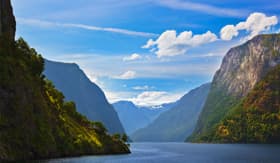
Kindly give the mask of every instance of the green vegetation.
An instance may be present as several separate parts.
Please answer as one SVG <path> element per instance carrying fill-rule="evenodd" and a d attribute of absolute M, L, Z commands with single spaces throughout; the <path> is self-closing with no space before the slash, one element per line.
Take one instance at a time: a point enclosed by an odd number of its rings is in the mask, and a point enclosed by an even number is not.
<path fill-rule="evenodd" d="M 279 65 L 268 73 L 266 77 L 258 83 L 252 91 L 243 99 L 241 103 L 237 105 L 234 109 L 216 128 L 213 139 L 218 142 L 223 142 L 228 143 L 232 142 L 251 143 L 280 143 L 280 78 L 280 65 Z"/>
<path fill-rule="evenodd" d="M 225 92 L 222 88 L 217 88 L 212 83 L 212 87 L 211 90 L 208 95 L 204 108 L 201 114 L 198 122 L 194 132 L 188 139 L 187 137 L 187 141 L 202 142 L 210 142 L 213 135 L 210 131 L 214 129 L 214 128 L 233 106 L 237 103 L 238 103 L 238 99 L 237 98 L 227 94 Z"/>
<path fill-rule="evenodd" d="M 115 139 L 107 133 L 106 129 L 101 122 L 92 122 L 77 112 L 73 102 L 65 102 L 63 94 L 54 88 L 53 84 L 45 78 L 42 74 L 44 67 L 44 61 L 42 57 L 21 38 L 13 44 L 0 37 L 0 117 L 0 160 L 9 160 L 32 159 L 82 155 L 89 154 L 104 154 L 129 153 L 128 146 L 119 139 Z"/>
<path fill-rule="evenodd" d="M 254 106 L 249 105 L 243 106 L 241 103 L 243 99 L 247 97 L 248 93 L 256 86 L 255 83 L 263 79 L 267 74 L 270 71 L 279 63 L 279 52 L 280 34 L 268 34 L 266 35 L 259 35 L 239 46 L 233 48 L 228 52 L 224 58 L 220 69 L 216 73 L 212 83 L 211 89 L 204 107 L 201 113 L 194 132 L 186 141 L 201 142 L 211 142 L 215 141 L 215 137 L 220 136 L 217 140 L 225 139 L 225 142 L 267 142 L 266 138 L 261 138 L 265 140 L 247 140 L 243 135 L 250 137 L 249 125 L 257 126 L 257 122 L 251 124 L 251 120 L 261 122 L 262 121 L 266 122 L 265 118 L 275 122 L 271 116 L 271 112 L 266 115 L 267 112 L 262 112 Z M 247 125 L 244 127 L 247 131 L 236 129 L 234 133 L 239 134 L 234 136 L 227 127 L 233 125 L 238 122 L 238 126 Z M 267 100 L 269 104 L 271 102 L 263 97 L 273 96 L 275 98 L 279 98 L 279 93 L 278 95 L 271 92 L 259 91 L 258 93 L 263 96 L 262 100 Z M 235 115 L 229 120 L 227 121 L 224 119 L 230 115 Z M 260 128 L 267 127 L 267 125 L 258 124 L 260 125 L 256 128 Z M 221 132 L 218 134 L 215 132 L 217 129 Z M 228 138 L 229 135 L 233 136 L 234 138 Z M 225 124 L 221 124 L 222 119 Z M 249 115 L 253 117 L 246 117 Z M 279 80 L 277 80 L 279 86 Z M 261 117 L 258 121 L 257 119 Z"/>
<path fill-rule="evenodd" d="M 279 65 L 268 73 L 264 79 L 257 83 L 253 90 L 238 104 L 234 106 L 231 112 L 206 136 L 208 136 L 206 140 L 210 142 L 231 143 L 280 143 L 280 77 L 280 65 Z"/>

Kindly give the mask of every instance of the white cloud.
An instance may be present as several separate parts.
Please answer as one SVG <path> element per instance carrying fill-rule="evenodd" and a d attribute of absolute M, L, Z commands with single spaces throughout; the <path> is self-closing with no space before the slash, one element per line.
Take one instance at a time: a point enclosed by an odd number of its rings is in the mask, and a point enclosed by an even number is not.
<path fill-rule="evenodd" d="M 136 96 L 135 98 L 129 99 L 131 101 L 137 105 L 142 106 L 156 106 L 160 105 L 164 103 L 168 103 L 177 101 L 183 94 L 179 94 L 173 93 L 172 94 L 162 91 L 145 91 Z"/>
<path fill-rule="evenodd" d="M 207 33 L 193 35 L 192 31 L 185 31 L 177 35 L 177 32 L 174 30 L 167 30 L 160 35 L 156 40 L 150 39 L 147 42 L 142 48 L 150 49 L 150 51 L 155 53 L 159 58 L 169 56 L 175 56 L 185 54 L 190 48 L 197 47 L 201 45 L 217 41 L 218 39 L 216 35 L 210 31 L 205 32 Z M 270 29 L 270 28 L 278 23 L 278 20 L 276 16 L 266 16 L 265 14 L 256 12 L 249 15 L 246 21 L 239 23 L 235 25 L 227 25 L 223 27 L 220 31 L 220 36 L 222 40 L 230 40 L 234 37 L 238 36 L 240 30 L 245 30 L 250 34 L 243 40 L 248 40 L 261 33 Z"/>
<path fill-rule="evenodd" d="M 132 88 L 135 90 L 147 90 L 152 89 L 147 85 L 143 85 L 145 86 L 136 86 Z"/>
<path fill-rule="evenodd" d="M 246 30 L 249 34 L 246 38 L 246 40 L 250 39 L 264 31 L 266 31 L 270 29 L 270 28 L 278 23 L 278 20 L 276 16 L 271 16 L 269 17 L 264 14 L 265 13 L 259 13 L 258 12 L 250 14 L 246 21 L 238 23 L 237 25 L 227 25 L 222 28 L 220 32 L 220 35 L 221 39 L 226 40 L 230 40 L 234 37 L 238 36 L 240 30 Z"/>
<path fill-rule="evenodd" d="M 141 47 L 147 49 L 156 44 L 156 42 L 151 39 L 149 39 L 146 44 L 147 45 L 145 45 Z M 152 48 L 152 50 L 153 50 L 153 49 Z"/>
<path fill-rule="evenodd" d="M 139 54 L 135 53 L 131 55 L 127 57 L 125 57 L 123 59 L 123 61 L 130 61 L 137 60 L 142 58 Z"/>
<path fill-rule="evenodd" d="M 126 79 L 124 80 L 128 79 L 132 79 L 135 78 L 136 74 L 136 72 L 134 71 L 128 71 L 114 78 L 121 79 Z"/>
<path fill-rule="evenodd" d="M 106 97 L 111 104 L 116 102 L 118 101 L 122 101 L 127 100 L 136 95 L 135 94 L 134 92 L 129 92 L 121 91 L 113 92 L 106 89 L 103 89 L 104 92 Z"/>
<path fill-rule="evenodd" d="M 222 40 L 231 40 L 234 36 L 238 36 L 239 33 L 237 28 L 233 25 L 227 25 L 223 27 L 220 32 L 220 36 Z"/>
<path fill-rule="evenodd" d="M 54 27 L 71 28 L 77 28 L 94 31 L 100 31 L 116 33 L 133 36 L 149 37 L 153 37 L 158 35 L 153 33 L 134 31 L 125 29 L 106 27 L 108 28 L 93 26 L 82 24 L 66 23 L 62 23 L 47 21 L 36 19 L 17 18 L 17 22 L 20 24 L 28 25 L 32 26 L 36 26 L 46 28 Z"/>
<path fill-rule="evenodd" d="M 213 33 L 209 31 L 205 32 L 207 33 L 201 34 L 193 35 L 192 31 L 185 31 L 181 33 L 177 36 L 177 34 L 175 30 L 167 30 L 160 35 L 156 41 L 155 41 L 151 39 L 146 43 L 147 44 L 141 47 L 144 48 L 152 48 L 152 50 L 155 46 L 157 49 L 155 52 L 158 57 L 173 56 L 185 54 L 189 48 L 194 47 L 208 43 L 213 42 L 217 40 L 217 36 Z"/>

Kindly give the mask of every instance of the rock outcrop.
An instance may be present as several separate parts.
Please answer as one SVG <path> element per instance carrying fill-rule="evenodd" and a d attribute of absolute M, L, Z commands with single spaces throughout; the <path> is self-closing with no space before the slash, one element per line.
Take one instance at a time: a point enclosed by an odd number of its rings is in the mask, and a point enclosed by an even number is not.
<path fill-rule="evenodd" d="M 280 35 L 260 35 L 249 41 L 243 45 L 231 49 L 224 58 L 220 69 L 216 73 L 213 81 L 213 85 L 223 88 L 231 95 L 238 96 L 242 97 L 247 94 L 264 75 L 273 67 L 280 63 L 280 57 L 276 55 L 280 53 Z"/>
<path fill-rule="evenodd" d="M 14 15 L 13 16 L 13 11 L 10 0 L 0 0 L 0 37 L 5 37 L 3 38 L 7 39 L 11 41 L 14 41 L 16 28 L 16 23 Z"/>
<path fill-rule="evenodd" d="M 269 71 L 280 63 L 280 34 L 272 34 L 268 35 L 260 35 L 255 37 L 251 40 L 240 46 L 233 48 L 228 52 L 224 58 L 220 69 L 216 73 L 214 77 L 210 91 L 206 102 L 197 124 L 195 131 L 189 140 L 195 141 L 200 139 L 204 137 L 208 137 L 207 133 L 219 122 L 221 121 L 234 105 L 239 102 L 243 97 L 247 95 L 249 91 L 253 89 L 257 82 L 261 80 Z"/>

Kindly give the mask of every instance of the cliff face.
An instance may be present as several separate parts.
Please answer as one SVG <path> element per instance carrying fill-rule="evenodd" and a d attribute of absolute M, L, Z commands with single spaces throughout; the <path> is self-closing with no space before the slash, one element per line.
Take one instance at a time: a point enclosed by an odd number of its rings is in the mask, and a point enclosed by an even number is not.
<path fill-rule="evenodd" d="M 280 35 L 260 35 L 249 41 L 243 45 L 236 47 L 231 49 L 224 58 L 220 69 L 216 73 L 213 81 L 213 85 L 220 88 L 223 88 L 228 94 L 241 97 L 247 94 L 255 85 L 270 69 L 280 63 L 280 56 L 276 54 L 280 54 Z"/>
<path fill-rule="evenodd" d="M 16 26 L 15 18 L 13 14 L 13 11 L 10 0 L 0 0 L 0 36 L 5 38 L 9 40 L 14 40 L 15 36 Z"/>
<path fill-rule="evenodd" d="M 230 110 L 234 105 L 240 101 L 240 99 L 247 95 L 248 93 L 256 84 L 259 81 L 274 67 L 280 63 L 280 34 L 272 34 L 270 35 L 261 35 L 257 36 L 251 40 L 240 46 L 233 48 L 228 52 L 224 58 L 220 69 L 216 73 L 214 77 L 210 91 L 206 102 L 197 124 L 195 131 L 190 139 L 195 141 L 199 136 L 200 139 L 208 133 Z"/>
<path fill-rule="evenodd" d="M 213 131 L 212 135 L 213 135 L 210 139 L 211 142 L 228 143 L 278 143 L 279 145 L 280 139 L 280 118 L 279 114 L 280 108 L 280 64 L 274 68 L 262 79 L 255 86 L 242 101 L 242 102 L 237 105 L 233 107 L 232 112 L 223 119 Z"/>

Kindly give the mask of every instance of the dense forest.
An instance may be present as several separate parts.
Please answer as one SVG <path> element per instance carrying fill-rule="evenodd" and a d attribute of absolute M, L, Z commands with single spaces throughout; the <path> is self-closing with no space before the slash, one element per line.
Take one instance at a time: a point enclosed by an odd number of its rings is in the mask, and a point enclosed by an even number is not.
<path fill-rule="evenodd" d="M 42 75 L 44 68 L 44 59 L 21 38 L 15 42 L 0 36 L 0 117 L 0 160 L 7 160 L 30 159 L 82 155 L 86 154 L 129 153 L 128 147 L 121 138 L 121 136 L 112 136 L 108 134 L 106 129 L 102 123 L 90 121 L 76 111 L 75 103 L 71 102 L 66 102 L 62 93 L 55 89 L 52 83 Z"/>
<path fill-rule="evenodd" d="M 264 79 L 257 83 L 254 89 L 243 99 L 241 103 L 234 107 L 231 113 L 218 125 L 217 126 L 214 132 L 214 142 L 220 142 L 231 143 L 235 142 L 246 143 L 280 143 L 280 81 L 280 64 L 268 73 Z"/>

